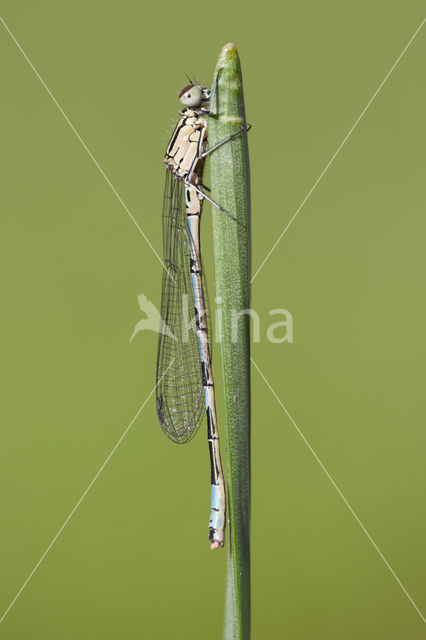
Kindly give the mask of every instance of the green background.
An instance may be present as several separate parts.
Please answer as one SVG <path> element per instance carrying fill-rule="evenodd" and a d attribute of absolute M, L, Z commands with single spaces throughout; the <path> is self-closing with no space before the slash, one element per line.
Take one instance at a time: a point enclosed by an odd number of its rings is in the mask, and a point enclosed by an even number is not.
<path fill-rule="evenodd" d="M 426 30 L 424 26 L 253 284 L 253 305 L 261 320 L 261 342 L 253 346 L 254 359 L 420 609 L 426 608 L 424 419 L 425 303 L 424 123 Z M 1 248 L 2 298 L 0 604 L 3 613 L 154 386 L 157 335 L 142 331 L 128 344 L 135 324 L 142 316 L 136 298 L 141 291 L 159 307 L 161 266 L 5 29 L 0 24 L 0 55 L 2 63 Z M 250 144 L 253 200 L 253 267 L 255 271 L 424 17 L 422 2 L 216 3 L 58 2 L 4 0 L 0 13 L 153 245 L 161 252 L 162 155 L 178 113 L 177 91 L 186 83 L 185 72 L 210 85 L 219 49 L 230 40 L 237 44 L 243 65 Z M 220 638 L 223 614 L 225 553 L 208 551 L 209 465 L 204 430 L 188 447 L 176 447 L 162 435 L 152 397 L 0 626 L 0 637 L 7 639 Z M 304 640 L 337 639 L 412 640 L 425 637 L 424 623 L 257 372 L 253 369 L 252 638 Z M 294 319 L 294 344 L 269 344 L 265 336 L 273 308 L 288 308 Z M 206 209 L 202 233 L 208 271 L 212 277 L 210 209 Z M 221 414 L 220 367 L 215 366 Z"/>

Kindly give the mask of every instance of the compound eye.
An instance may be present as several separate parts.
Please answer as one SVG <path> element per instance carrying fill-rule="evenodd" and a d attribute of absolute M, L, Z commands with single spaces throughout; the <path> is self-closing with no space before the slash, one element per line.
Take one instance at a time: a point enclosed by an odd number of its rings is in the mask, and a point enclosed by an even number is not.
<path fill-rule="evenodd" d="M 200 86 L 190 86 L 185 89 L 180 96 L 180 100 L 185 106 L 189 107 L 193 107 L 197 106 L 201 103 L 202 99 L 202 92 Z"/>

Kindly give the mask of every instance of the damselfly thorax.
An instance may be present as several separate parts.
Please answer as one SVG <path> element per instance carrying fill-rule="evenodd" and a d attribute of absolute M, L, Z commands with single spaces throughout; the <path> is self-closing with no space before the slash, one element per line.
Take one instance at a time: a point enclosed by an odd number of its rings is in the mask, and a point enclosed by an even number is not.
<path fill-rule="evenodd" d="M 187 108 L 180 112 L 181 117 L 176 127 L 166 151 L 166 155 L 164 161 L 167 165 L 178 178 L 186 179 L 190 182 L 194 172 L 199 174 L 202 168 L 204 158 L 201 157 L 206 145 L 207 139 L 207 121 L 206 117 L 202 117 L 199 112 Z"/>

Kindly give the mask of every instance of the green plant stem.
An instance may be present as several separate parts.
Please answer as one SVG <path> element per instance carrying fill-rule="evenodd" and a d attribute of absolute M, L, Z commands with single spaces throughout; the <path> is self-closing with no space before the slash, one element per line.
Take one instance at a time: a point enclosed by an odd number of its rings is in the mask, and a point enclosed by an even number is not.
<path fill-rule="evenodd" d="M 250 332 L 248 311 L 250 307 L 250 190 L 247 134 L 246 130 L 214 151 L 210 156 L 212 197 L 224 207 L 236 220 L 217 210 L 212 209 L 216 286 L 220 309 L 221 350 L 225 406 L 228 513 L 227 574 L 224 636 L 226 640 L 248 640 L 250 633 Z M 215 103 L 212 107 L 217 115 L 209 117 L 209 143 L 210 147 L 239 130 L 246 123 L 240 62 L 236 46 L 228 43 L 221 51 L 215 73 L 221 68 Z"/>

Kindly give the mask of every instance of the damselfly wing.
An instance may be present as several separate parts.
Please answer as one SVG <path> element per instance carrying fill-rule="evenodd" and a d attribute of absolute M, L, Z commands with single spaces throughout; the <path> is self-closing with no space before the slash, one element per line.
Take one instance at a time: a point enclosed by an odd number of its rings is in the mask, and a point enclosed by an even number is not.
<path fill-rule="evenodd" d="M 190 266 L 191 255 L 190 238 L 184 196 L 184 185 L 169 168 L 166 172 L 166 178 L 163 205 L 163 245 L 164 265 L 162 286 L 161 309 L 162 324 L 159 338 L 157 364 L 157 411 L 160 424 L 167 436 L 176 443 L 186 443 L 195 435 L 205 413 L 204 392 L 199 350 L 196 336 L 193 294 Z"/>

